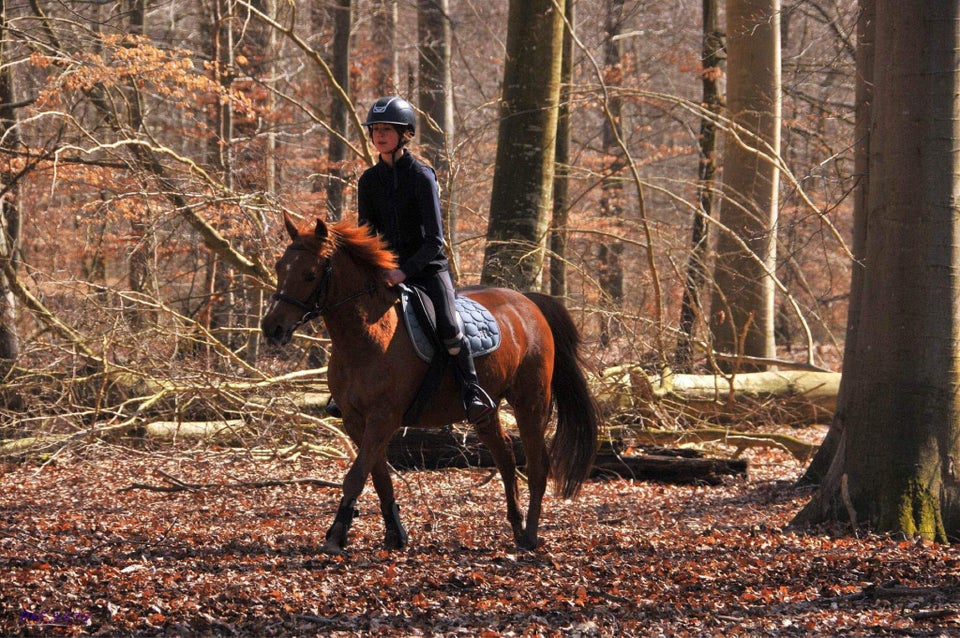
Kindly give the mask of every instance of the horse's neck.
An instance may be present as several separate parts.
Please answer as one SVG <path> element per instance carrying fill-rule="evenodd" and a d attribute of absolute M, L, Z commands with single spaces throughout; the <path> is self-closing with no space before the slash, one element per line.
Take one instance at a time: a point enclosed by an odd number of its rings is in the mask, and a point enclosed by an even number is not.
<path fill-rule="evenodd" d="M 325 323 L 333 346 L 338 350 L 351 353 L 357 357 L 363 352 L 369 356 L 385 351 L 396 329 L 398 316 L 394 308 L 397 304 L 396 295 L 379 285 L 370 292 L 364 292 L 356 298 L 336 308 L 324 317 Z M 330 293 L 333 300 L 344 299 L 371 286 L 371 282 L 355 282 L 331 287 Z"/>

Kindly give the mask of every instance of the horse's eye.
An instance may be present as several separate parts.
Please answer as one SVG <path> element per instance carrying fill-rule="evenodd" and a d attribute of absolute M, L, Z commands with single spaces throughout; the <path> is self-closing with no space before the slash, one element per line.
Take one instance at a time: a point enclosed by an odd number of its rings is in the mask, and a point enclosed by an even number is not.
<path fill-rule="evenodd" d="M 305 275 L 305 280 L 309 282 L 315 281 L 318 277 L 317 272 L 313 270 L 309 270 Z"/>

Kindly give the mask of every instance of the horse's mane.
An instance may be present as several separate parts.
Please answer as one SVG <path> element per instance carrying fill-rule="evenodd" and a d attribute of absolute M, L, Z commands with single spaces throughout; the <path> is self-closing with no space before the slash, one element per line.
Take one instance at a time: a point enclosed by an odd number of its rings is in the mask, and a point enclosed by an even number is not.
<path fill-rule="evenodd" d="M 397 257 L 389 248 L 386 242 L 366 225 L 360 225 L 347 221 L 341 221 L 329 226 L 330 233 L 337 247 L 348 253 L 357 261 L 373 269 L 389 270 L 397 267 Z"/>

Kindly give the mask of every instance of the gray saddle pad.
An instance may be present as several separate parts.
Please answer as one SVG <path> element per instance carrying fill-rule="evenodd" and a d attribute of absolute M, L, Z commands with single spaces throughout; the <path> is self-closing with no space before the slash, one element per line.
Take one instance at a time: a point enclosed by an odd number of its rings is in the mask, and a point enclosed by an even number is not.
<path fill-rule="evenodd" d="M 488 354 L 494 351 L 500 346 L 501 334 L 495 318 L 484 306 L 467 297 L 456 296 L 456 307 L 464 323 L 464 333 L 468 340 L 472 357 L 476 357 Z M 418 302 L 410 297 L 418 293 L 405 286 L 400 286 L 401 291 L 400 295 L 403 319 L 418 356 L 426 362 L 430 362 L 434 354 L 434 348 L 431 337 L 426 333 L 413 305 Z M 434 327 L 428 327 L 430 331 Z"/>

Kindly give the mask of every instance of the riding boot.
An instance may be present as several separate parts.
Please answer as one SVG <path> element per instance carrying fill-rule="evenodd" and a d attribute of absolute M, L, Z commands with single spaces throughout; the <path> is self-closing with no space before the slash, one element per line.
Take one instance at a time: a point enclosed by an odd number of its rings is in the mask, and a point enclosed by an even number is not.
<path fill-rule="evenodd" d="M 331 396 L 328 400 L 324 410 L 329 416 L 336 418 L 342 418 L 343 414 L 341 409 Z"/>
<path fill-rule="evenodd" d="M 462 398 L 467 419 L 471 424 L 476 423 L 496 409 L 496 404 L 479 384 L 473 360 L 471 356 L 468 342 L 465 337 L 461 342 L 461 347 L 458 353 L 451 357 L 454 363 L 454 373 L 461 386 Z"/>

